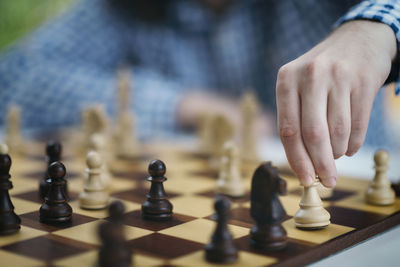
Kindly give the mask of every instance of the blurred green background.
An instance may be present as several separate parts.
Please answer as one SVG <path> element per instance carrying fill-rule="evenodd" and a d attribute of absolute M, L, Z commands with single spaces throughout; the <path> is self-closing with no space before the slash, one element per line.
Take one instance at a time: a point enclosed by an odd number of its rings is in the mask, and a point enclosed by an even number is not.
<path fill-rule="evenodd" d="M 0 50 L 2 50 L 6 47 L 20 38 L 33 29 L 37 27 L 46 20 L 68 8 L 72 3 L 78 0 L 0 0 Z"/>

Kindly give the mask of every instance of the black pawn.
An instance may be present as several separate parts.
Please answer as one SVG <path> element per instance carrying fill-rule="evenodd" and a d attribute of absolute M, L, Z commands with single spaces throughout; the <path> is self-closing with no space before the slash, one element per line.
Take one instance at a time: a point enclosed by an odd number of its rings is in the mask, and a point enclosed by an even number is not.
<path fill-rule="evenodd" d="M 109 207 L 110 221 L 102 224 L 99 227 L 99 234 L 102 245 L 99 251 L 98 262 L 100 267 L 124 267 L 131 266 L 131 254 L 132 254 L 129 248 L 126 243 L 123 230 L 123 217 L 125 209 L 124 205 L 118 201 L 112 202 Z"/>
<path fill-rule="evenodd" d="M 280 178 L 277 169 L 272 166 L 270 162 L 259 165 L 252 178 L 251 197 L 251 215 L 256 224 L 252 228 L 250 234 L 250 243 L 257 248 L 269 250 L 277 250 L 285 248 L 287 243 L 287 234 L 281 223 L 287 216 L 285 211 L 279 199 L 278 194 L 282 195 L 286 194 L 286 182 Z"/>
<path fill-rule="evenodd" d="M 46 145 L 46 156 L 47 168 L 54 162 L 62 160 L 61 159 L 62 151 L 62 147 L 60 143 L 53 141 L 49 141 Z M 39 189 L 39 194 L 41 199 L 43 200 L 47 193 L 48 188 L 48 184 L 45 180 L 49 179 L 48 174 L 46 169 L 43 179 L 40 180 Z M 65 188 L 65 193 L 67 193 L 67 188 Z M 68 186 L 66 182 L 65 187 Z"/>
<path fill-rule="evenodd" d="M 227 225 L 229 217 L 230 207 L 230 203 L 228 199 L 224 198 L 219 198 L 215 203 L 215 208 L 217 216 L 217 225 L 214 233 L 211 238 L 211 242 L 205 246 L 205 252 L 206 260 L 213 263 L 232 263 L 236 261 L 238 257 L 238 253 L 236 248 L 232 240 L 232 236 L 229 231 Z"/>
<path fill-rule="evenodd" d="M 66 180 L 64 179 L 66 172 L 65 166 L 59 162 L 54 162 L 49 166 L 48 170 L 48 174 L 49 178 L 47 181 L 49 189 L 48 190 L 43 203 L 40 209 L 40 222 L 52 224 L 57 223 L 61 223 L 70 221 L 72 217 L 72 210 L 71 206 L 67 203 L 67 199 L 65 195 L 64 188 Z"/>
<path fill-rule="evenodd" d="M 166 167 L 164 163 L 160 160 L 154 160 L 149 164 L 148 171 L 151 176 L 146 179 L 151 182 L 151 186 L 150 191 L 147 195 L 147 199 L 142 205 L 142 217 L 145 219 L 159 221 L 164 221 L 168 220 L 172 218 L 172 211 L 173 207 L 167 198 L 163 185 L 163 182 L 168 179 L 164 176 L 166 172 Z"/>
<path fill-rule="evenodd" d="M 12 203 L 9 195 L 9 191 L 13 186 L 10 180 L 11 176 L 10 176 L 9 172 L 11 165 L 11 159 L 8 154 L 0 154 L 0 235 L 5 235 L 12 234 L 19 231 L 21 222 L 20 218 L 16 215 L 14 211 L 14 207 Z"/>

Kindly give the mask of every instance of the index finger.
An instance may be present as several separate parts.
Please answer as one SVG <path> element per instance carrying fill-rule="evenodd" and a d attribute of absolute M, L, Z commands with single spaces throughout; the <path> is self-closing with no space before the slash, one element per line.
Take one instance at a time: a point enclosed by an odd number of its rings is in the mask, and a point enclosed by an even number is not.
<path fill-rule="evenodd" d="M 315 172 L 313 165 L 302 140 L 300 124 L 300 98 L 297 85 L 296 85 L 294 77 L 289 78 L 285 69 L 281 68 L 278 74 L 276 89 L 277 110 L 279 135 L 283 144 L 288 161 L 291 167 L 299 179 L 303 186 L 309 186 L 314 182 Z"/>

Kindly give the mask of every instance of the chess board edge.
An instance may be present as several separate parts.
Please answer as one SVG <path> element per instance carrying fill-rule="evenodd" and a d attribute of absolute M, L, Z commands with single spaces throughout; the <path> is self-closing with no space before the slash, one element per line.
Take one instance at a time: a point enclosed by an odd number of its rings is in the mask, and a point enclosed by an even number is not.
<path fill-rule="evenodd" d="M 358 244 L 362 242 L 394 227 L 397 225 L 400 225 L 400 212 L 397 212 L 380 221 L 375 224 L 366 227 L 362 229 L 356 229 L 349 232 L 341 236 L 339 236 L 325 243 L 319 245 L 293 258 L 289 258 L 283 261 L 274 264 L 269 266 L 281 267 L 304 266 L 316 262 L 334 254 L 350 247 Z"/>

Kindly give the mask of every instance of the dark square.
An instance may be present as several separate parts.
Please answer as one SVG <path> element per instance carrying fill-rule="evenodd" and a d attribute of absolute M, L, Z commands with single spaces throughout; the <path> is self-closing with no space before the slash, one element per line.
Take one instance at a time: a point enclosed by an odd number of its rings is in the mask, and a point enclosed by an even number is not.
<path fill-rule="evenodd" d="M 289 238 L 286 240 L 288 241 L 287 245 L 284 249 L 280 250 L 271 251 L 255 248 L 250 244 L 250 234 L 245 236 L 234 240 L 236 247 L 240 250 L 250 252 L 256 254 L 277 258 L 281 261 L 285 259 L 292 258 L 307 251 L 316 246 L 316 244 L 300 240 Z"/>
<path fill-rule="evenodd" d="M 51 232 L 72 227 L 93 221 L 98 220 L 98 219 L 87 216 L 74 213 L 73 212 L 72 219 L 70 222 L 68 222 L 60 224 L 49 224 L 41 223 L 39 220 L 39 211 L 35 211 L 33 212 L 32 212 L 20 215 L 22 223 L 22 225 L 26 226 L 40 230 Z"/>
<path fill-rule="evenodd" d="M 60 237 L 49 234 L 49 235 L 42 236 L 20 242 L 11 244 L 6 246 L 2 247 L 2 249 L 18 254 L 38 259 L 44 261 L 51 261 L 65 257 L 71 256 L 75 254 L 82 253 L 94 248 L 95 246 L 87 244 L 82 242 Z"/>
<path fill-rule="evenodd" d="M 125 200 L 135 202 L 140 204 L 144 203 L 146 199 L 146 195 L 149 191 L 150 187 L 150 183 L 148 183 L 148 187 L 146 187 L 142 184 L 138 183 L 138 186 L 133 189 L 128 190 L 114 193 L 111 195 L 114 197 Z M 174 193 L 170 193 L 166 192 L 167 198 L 171 198 L 179 196 L 179 194 Z"/>
<path fill-rule="evenodd" d="M 158 233 L 154 233 L 134 240 L 128 241 L 128 246 L 132 248 L 133 250 L 165 259 L 171 259 L 179 257 L 194 252 L 198 250 L 203 249 L 204 245 L 196 242 L 165 235 Z"/>
<path fill-rule="evenodd" d="M 124 214 L 124 224 L 131 226 L 137 227 L 153 231 L 160 231 L 167 228 L 175 226 L 197 219 L 197 218 L 185 215 L 174 213 L 172 219 L 168 221 L 156 221 L 146 220 L 142 218 L 141 214 L 141 210 L 137 210 Z"/>
<path fill-rule="evenodd" d="M 331 215 L 331 223 L 352 227 L 357 229 L 361 229 L 374 224 L 379 221 L 385 219 L 385 215 L 364 211 L 335 206 L 331 206 L 326 208 Z"/>
<path fill-rule="evenodd" d="M 25 177 L 36 180 L 39 182 L 44 177 L 46 170 L 46 165 L 44 162 L 42 170 L 38 171 L 28 172 L 21 175 L 19 176 Z M 74 179 L 79 177 L 79 174 L 75 172 L 69 172 L 68 169 L 68 165 L 66 165 L 67 171 L 65 178 L 67 181 L 71 179 Z"/>
<path fill-rule="evenodd" d="M 27 192 L 14 195 L 12 196 L 15 197 L 29 201 L 35 202 L 41 204 L 43 203 L 43 201 L 40 197 L 39 194 L 39 190 L 35 190 L 33 191 L 29 191 Z M 69 201 L 73 201 L 79 198 L 79 193 L 71 191 L 68 192 Z"/>

